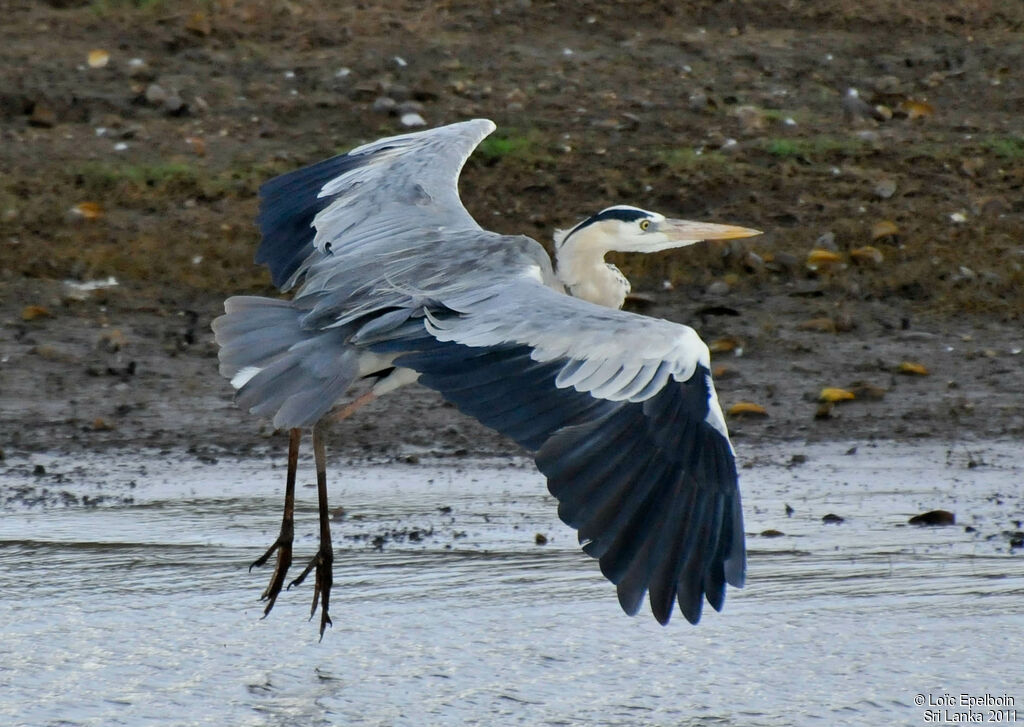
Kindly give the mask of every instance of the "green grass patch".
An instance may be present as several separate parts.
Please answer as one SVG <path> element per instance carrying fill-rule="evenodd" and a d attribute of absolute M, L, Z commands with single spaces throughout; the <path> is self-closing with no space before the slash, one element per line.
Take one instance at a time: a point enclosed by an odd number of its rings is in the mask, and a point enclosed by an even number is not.
<path fill-rule="evenodd" d="M 255 195 L 260 184 L 283 170 L 270 163 L 236 165 L 228 169 L 212 170 L 198 164 L 175 160 L 146 163 L 125 163 L 89 162 L 72 170 L 73 186 L 80 190 L 79 196 L 103 202 L 133 206 L 133 202 L 149 204 L 192 198 L 203 200 L 216 200 L 227 196 L 248 197 Z"/>
<path fill-rule="evenodd" d="M 1024 159 L 1024 137 L 1018 137 L 1011 136 L 1007 137 L 990 137 L 983 142 L 984 148 L 994 154 L 1005 159 L 1017 160 Z"/>
<path fill-rule="evenodd" d="M 90 10 L 94 13 L 101 16 L 108 16 L 113 14 L 136 10 L 157 13 L 163 12 L 173 5 L 165 0 L 92 0 L 89 5 Z"/>
<path fill-rule="evenodd" d="M 492 159 L 498 159 L 512 155 L 518 155 L 530 149 L 530 142 L 526 139 L 522 137 L 510 137 L 490 136 L 482 141 L 477 151 L 487 158 Z"/>
<path fill-rule="evenodd" d="M 769 139 L 763 142 L 762 148 L 769 154 L 782 158 L 812 158 L 824 156 L 855 156 L 863 151 L 866 147 L 866 142 L 858 138 L 826 136 L 818 136 L 807 138 L 783 138 Z"/>

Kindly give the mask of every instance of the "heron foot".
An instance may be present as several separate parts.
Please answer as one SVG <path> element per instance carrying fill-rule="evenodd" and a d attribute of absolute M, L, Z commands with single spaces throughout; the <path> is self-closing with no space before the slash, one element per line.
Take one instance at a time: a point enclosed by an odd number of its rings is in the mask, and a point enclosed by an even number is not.
<path fill-rule="evenodd" d="M 320 639 L 322 640 L 326 627 L 333 624 L 329 614 L 329 604 L 330 594 L 333 583 L 333 553 L 330 543 L 322 546 L 300 575 L 289 584 L 288 588 L 300 585 L 311 571 L 315 570 L 315 583 L 314 592 L 310 615 L 310 620 L 314 616 L 319 604 L 321 609 L 320 632 Z"/>
<path fill-rule="evenodd" d="M 266 564 L 272 554 L 277 553 L 275 567 L 269 582 L 259 600 L 267 602 L 264 612 L 264 618 L 268 615 L 274 606 L 277 598 L 283 587 L 287 573 L 292 562 L 292 547 L 293 541 L 292 534 L 283 530 L 276 541 L 268 548 L 264 554 L 250 565 L 249 569 L 250 573 L 253 568 L 260 567 Z"/>

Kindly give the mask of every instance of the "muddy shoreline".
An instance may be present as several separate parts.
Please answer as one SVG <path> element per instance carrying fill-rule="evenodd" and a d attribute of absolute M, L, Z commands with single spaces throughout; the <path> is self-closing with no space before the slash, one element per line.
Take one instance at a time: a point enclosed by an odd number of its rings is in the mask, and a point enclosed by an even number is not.
<path fill-rule="evenodd" d="M 846 332 L 808 331 L 803 322 L 816 319 L 830 303 L 816 296 L 778 294 L 764 299 L 730 297 L 727 307 L 715 299 L 673 291 L 651 293 L 654 303 L 644 312 L 695 326 L 705 340 L 733 350 L 712 355 L 724 409 L 743 401 L 763 406 L 768 416 L 729 416 L 729 425 L 739 449 L 746 442 L 936 438 L 950 443 L 1020 437 L 1024 432 L 1024 381 L 1020 375 L 1024 334 L 1014 325 L 980 321 L 917 321 L 885 304 L 844 307 Z M 50 451 L 68 455 L 108 448 L 161 449 L 210 456 L 282 451 L 287 437 L 234 406 L 229 385 L 217 373 L 216 347 L 208 323 L 220 312 L 222 300 L 213 294 L 171 295 L 140 303 L 130 285 L 91 293 L 85 301 L 69 298 L 64 283 L 53 281 L 3 283 L 0 354 L 4 373 L 0 401 L 0 445 L 5 453 Z M 520 452 L 516 445 L 474 422 L 422 387 L 412 387 L 366 406 L 354 419 L 333 426 L 331 451 L 349 458 L 488 455 Z M 858 400 L 838 403 L 826 415 L 818 398 L 826 386 L 862 392 Z M 924 365 L 927 375 L 899 372 L 905 361 Z M 29 304 L 46 310 L 37 317 L 22 321 L 22 313 Z"/>

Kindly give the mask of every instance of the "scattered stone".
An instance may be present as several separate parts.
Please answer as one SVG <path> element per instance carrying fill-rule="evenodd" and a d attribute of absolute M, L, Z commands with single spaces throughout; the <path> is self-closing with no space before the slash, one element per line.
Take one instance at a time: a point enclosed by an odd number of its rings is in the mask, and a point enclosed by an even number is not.
<path fill-rule="evenodd" d="M 908 524 L 926 526 L 946 526 L 955 524 L 955 515 L 951 512 L 944 510 L 933 510 L 912 517 L 908 520 Z"/>
<path fill-rule="evenodd" d="M 127 70 L 129 77 L 138 80 L 152 80 L 154 74 L 151 68 L 144 59 L 135 57 L 129 60 L 127 66 Z"/>
<path fill-rule="evenodd" d="M 424 105 L 418 101 L 410 100 L 406 100 L 399 103 L 397 109 L 398 113 L 401 115 L 412 113 L 421 113 L 424 109 Z"/>
<path fill-rule="evenodd" d="M 406 113 L 401 116 L 400 120 L 403 126 L 411 128 L 412 127 L 419 127 L 426 126 L 427 122 L 419 113 Z"/>
<path fill-rule="evenodd" d="M 759 534 L 763 537 L 770 538 L 780 537 L 785 535 L 783 532 L 776 529 L 766 529 Z"/>
<path fill-rule="evenodd" d="M 840 524 L 845 522 L 845 518 L 833 513 L 828 513 L 822 517 L 823 524 Z"/>
<path fill-rule="evenodd" d="M 535 538 L 535 545 L 546 545 L 548 542 L 548 538 L 544 534 L 540 533 L 536 533 Z"/>
<path fill-rule="evenodd" d="M 874 186 L 874 194 L 881 199 L 890 199 L 894 194 L 897 188 L 897 183 L 892 179 L 887 178 L 878 181 Z"/>
<path fill-rule="evenodd" d="M 814 247 L 818 249 L 825 250 L 832 252 L 838 252 L 838 247 L 835 241 L 836 237 L 834 231 L 828 231 L 818 237 L 815 243 Z"/>
<path fill-rule="evenodd" d="M 396 111 L 397 103 L 393 98 L 386 96 L 379 96 L 374 100 L 371 108 L 374 112 L 384 114 L 390 114 Z"/>
<path fill-rule="evenodd" d="M 792 517 L 796 510 L 787 503 L 785 505 L 785 512 L 787 517 Z"/>
<path fill-rule="evenodd" d="M 760 109 L 754 106 L 738 106 L 733 113 L 739 122 L 742 133 L 746 135 L 755 135 L 764 131 L 766 127 L 766 118 L 764 112 Z"/>
<path fill-rule="evenodd" d="M 715 106 L 714 102 L 704 93 L 700 92 L 690 94 L 688 101 L 688 107 L 691 111 L 698 112 L 704 112 L 712 110 Z"/>
<path fill-rule="evenodd" d="M 36 464 L 33 469 L 33 476 L 41 476 L 46 474 L 46 468 L 41 464 Z"/>
<path fill-rule="evenodd" d="M 175 116 L 182 115 L 187 112 L 187 106 L 180 96 L 177 92 L 171 92 L 165 100 L 163 104 L 164 110 L 170 115 Z"/>
<path fill-rule="evenodd" d="M 706 291 L 708 295 L 719 296 L 727 295 L 730 291 L 730 286 L 723 281 L 715 281 L 708 286 Z"/>
<path fill-rule="evenodd" d="M 166 101 L 169 96 L 168 92 L 161 86 L 155 83 L 150 83 L 145 90 L 145 97 L 147 102 L 155 106 L 160 106 Z"/>

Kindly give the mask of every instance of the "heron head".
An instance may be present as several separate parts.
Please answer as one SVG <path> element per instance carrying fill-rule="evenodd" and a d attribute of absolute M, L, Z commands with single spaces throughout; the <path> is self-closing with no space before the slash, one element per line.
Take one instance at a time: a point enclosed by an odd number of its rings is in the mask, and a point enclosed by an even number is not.
<path fill-rule="evenodd" d="M 718 240 L 742 238 L 759 235 L 760 231 L 742 227 L 667 218 L 661 214 L 626 205 L 619 205 L 607 208 L 574 226 L 571 230 L 557 232 L 555 238 L 556 247 L 560 248 L 571 239 L 587 239 L 589 245 L 607 251 L 630 252 L 653 252 L 690 245 L 703 240 Z"/>

